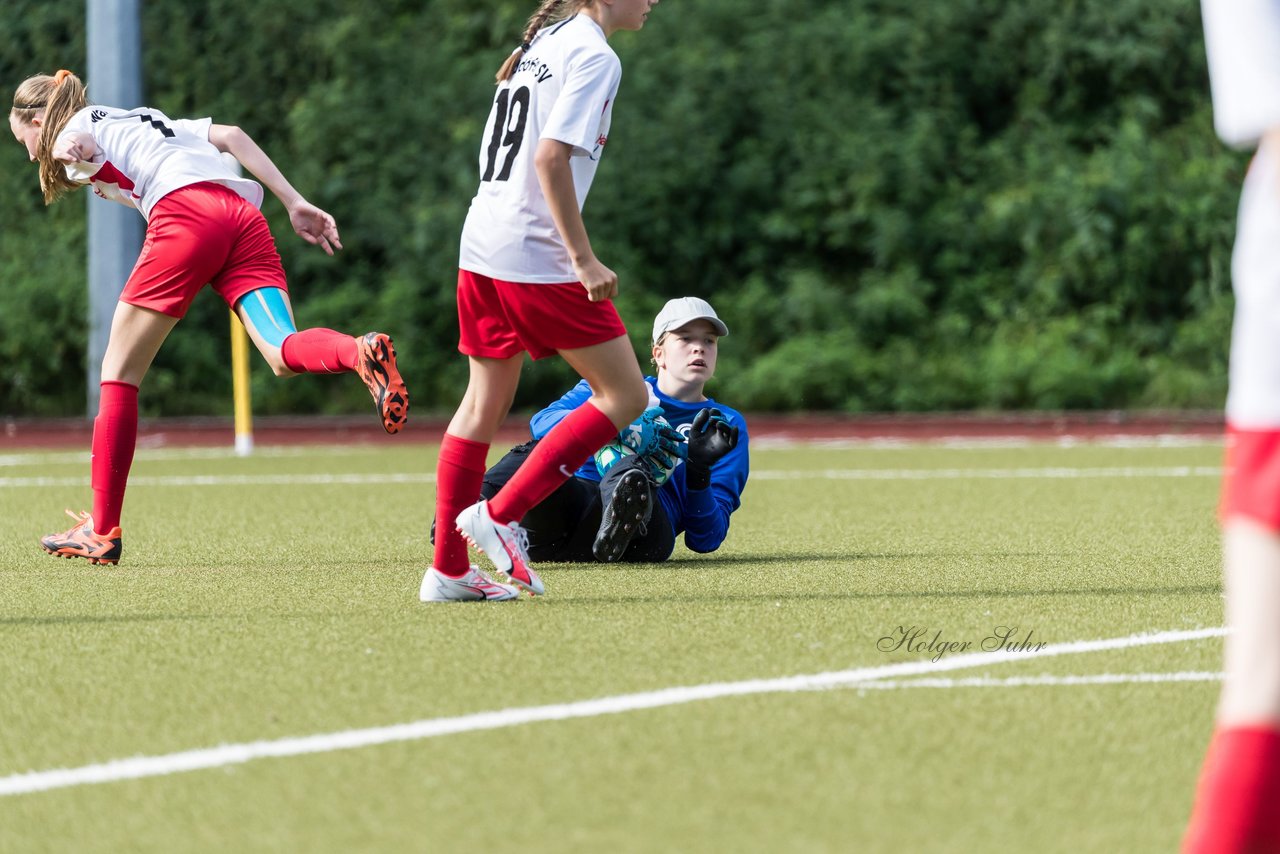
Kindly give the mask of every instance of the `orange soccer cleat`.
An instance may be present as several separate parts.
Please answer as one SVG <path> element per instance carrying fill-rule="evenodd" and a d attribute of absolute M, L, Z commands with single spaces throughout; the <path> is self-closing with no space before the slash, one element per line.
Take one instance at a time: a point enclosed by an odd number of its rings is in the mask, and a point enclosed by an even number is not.
<path fill-rule="evenodd" d="M 396 365 L 396 355 L 391 337 L 383 333 L 370 332 L 358 339 L 358 361 L 357 372 L 372 394 L 385 431 L 390 434 L 398 433 L 406 421 L 409 404 L 407 390 Z"/>
<path fill-rule="evenodd" d="M 95 532 L 93 520 L 89 513 L 84 511 L 77 513 L 67 509 L 66 513 L 78 523 L 65 532 L 45 536 L 41 540 L 41 546 L 51 555 L 68 558 L 79 557 L 85 558 L 92 564 L 117 564 L 122 555 L 122 543 L 121 530 L 117 525 L 104 535 Z"/>

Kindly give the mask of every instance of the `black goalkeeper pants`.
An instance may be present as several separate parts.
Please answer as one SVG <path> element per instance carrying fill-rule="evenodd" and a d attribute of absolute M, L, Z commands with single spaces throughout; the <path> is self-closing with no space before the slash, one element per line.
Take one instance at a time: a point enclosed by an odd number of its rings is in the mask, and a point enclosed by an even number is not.
<path fill-rule="evenodd" d="M 592 546 L 602 519 L 604 495 L 612 495 L 611 479 L 608 475 L 602 483 L 574 476 L 568 479 L 549 496 L 525 514 L 520 523 L 528 533 L 530 559 L 535 562 L 595 562 Z M 651 496 L 653 511 L 645 531 L 632 539 L 620 561 L 644 563 L 665 561 L 673 553 L 675 540 L 673 528 L 656 494 Z M 484 474 L 481 497 L 486 500 L 494 496 L 524 463 L 537 440 L 532 440 L 511 450 Z M 608 472 L 622 474 L 620 466 Z"/>

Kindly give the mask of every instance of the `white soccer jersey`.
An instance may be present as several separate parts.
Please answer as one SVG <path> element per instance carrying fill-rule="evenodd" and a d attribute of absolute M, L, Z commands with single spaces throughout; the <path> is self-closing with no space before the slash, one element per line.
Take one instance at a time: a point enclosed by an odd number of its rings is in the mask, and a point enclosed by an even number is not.
<path fill-rule="evenodd" d="M 174 120 L 152 107 L 127 110 L 94 105 L 84 108 L 71 118 L 58 138 L 71 133 L 90 134 L 99 149 L 93 161 L 66 165 L 67 175 L 71 180 L 92 185 L 94 192 L 102 197 L 138 209 L 148 220 L 152 209 L 161 198 L 179 188 L 206 181 L 225 185 L 259 208 L 265 191 L 257 182 L 237 176 L 216 147 L 208 141 L 211 119 Z"/>
<path fill-rule="evenodd" d="M 462 233 L 459 268 L 501 280 L 531 283 L 571 282 L 576 278 L 567 248 L 554 223 L 534 166 L 534 153 L 540 139 L 553 139 L 573 146 L 571 167 L 579 208 L 583 206 L 609 133 L 612 109 L 621 78 L 621 66 L 598 23 L 582 13 L 539 31 L 511 78 L 498 86 L 478 157 L 481 185 L 471 204 Z"/>
<path fill-rule="evenodd" d="M 1280 430 L 1280 286 L 1280 251 L 1280 167 L 1275 153 L 1264 147 L 1255 158 L 1247 174 L 1240 203 L 1237 232 L 1232 261 L 1232 280 L 1235 303 L 1229 367 L 1229 388 L 1226 406 L 1227 421 L 1235 428 L 1250 430 Z"/>
<path fill-rule="evenodd" d="M 1202 0 L 1202 13 L 1213 100 L 1216 130 L 1225 143 L 1239 147 L 1254 145 L 1267 130 L 1280 127 L 1280 0 Z"/>

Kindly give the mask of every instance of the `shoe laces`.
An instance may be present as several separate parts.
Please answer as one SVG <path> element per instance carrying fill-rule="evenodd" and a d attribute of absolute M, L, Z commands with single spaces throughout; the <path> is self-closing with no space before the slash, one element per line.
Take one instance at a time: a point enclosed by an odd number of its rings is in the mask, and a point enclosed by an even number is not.
<path fill-rule="evenodd" d="M 471 575 L 472 583 L 481 587 L 496 588 L 503 590 L 511 589 L 510 585 L 505 584 L 501 581 L 494 578 L 484 569 L 476 565 L 471 565 Z"/>
<path fill-rule="evenodd" d="M 636 466 L 635 470 L 641 472 L 646 479 L 650 488 L 654 489 L 658 488 L 656 468 L 658 464 L 646 458 L 644 464 Z"/>
<path fill-rule="evenodd" d="M 471 564 L 468 573 L 464 578 L 471 579 L 476 582 L 483 584 L 496 584 L 495 580 L 484 569 L 477 565 Z"/>
<path fill-rule="evenodd" d="M 510 522 L 507 526 L 522 559 L 527 563 L 528 561 L 528 548 L 529 544 L 527 531 L 516 522 Z"/>
<path fill-rule="evenodd" d="M 65 514 L 73 519 L 76 523 L 68 534 L 84 525 L 92 522 L 91 514 L 87 511 L 74 511 L 68 508 L 64 510 Z"/>

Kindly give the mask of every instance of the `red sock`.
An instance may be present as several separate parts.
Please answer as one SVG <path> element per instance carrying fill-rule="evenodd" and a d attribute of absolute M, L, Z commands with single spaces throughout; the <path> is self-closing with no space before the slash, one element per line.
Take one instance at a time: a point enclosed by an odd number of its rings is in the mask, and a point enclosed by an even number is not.
<path fill-rule="evenodd" d="M 489 445 L 465 439 L 445 433 L 438 457 L 436 488 L 435 545 L 432 565 L 443 574 L 455 577 L 463 576 L 470 568 L 466 542 L 456 529 L 455 520 L 459 513 L 479 500 Z"/>
<path fill-rule="evenodd" d="M 97 533 L 106 534 L 119 525 L 124 495 L 136 444 L 138 419 L 138 387 L 120 381 L 103 381 L 100 387 L 99 411 L 94 423 L 91 457 L 91 485 L 94 497 L 92 515 Z"/>
<path fill-rule="evenodd" d="M 527 459 L 505 485 L 488 503 L 489 512 L 494 521 L 504 523 L 522 518 L 526 512 L 548 496 L 601 447 L 618 434 L 618 428 L 589 401 L 561 420 L 535 447 Z"/>
<path fill-rule="evenodd" d="M 358 364 L 358 343 L 354 337 L 326 328 L 311 328 L 290 334 L 281 344 L 281 356 L 287 368 L 296 373 L 335 373 L 356 369 Z"/>
<path fill-rule="evenodd" d="M 1241 726 L 1217 730 L 1209 747 L 1199 782 L 1194 809 L 1183 845 L 1183 854 L 1260 854 L 1280 851 L 1280 729 L 1263 726 Z"/>

